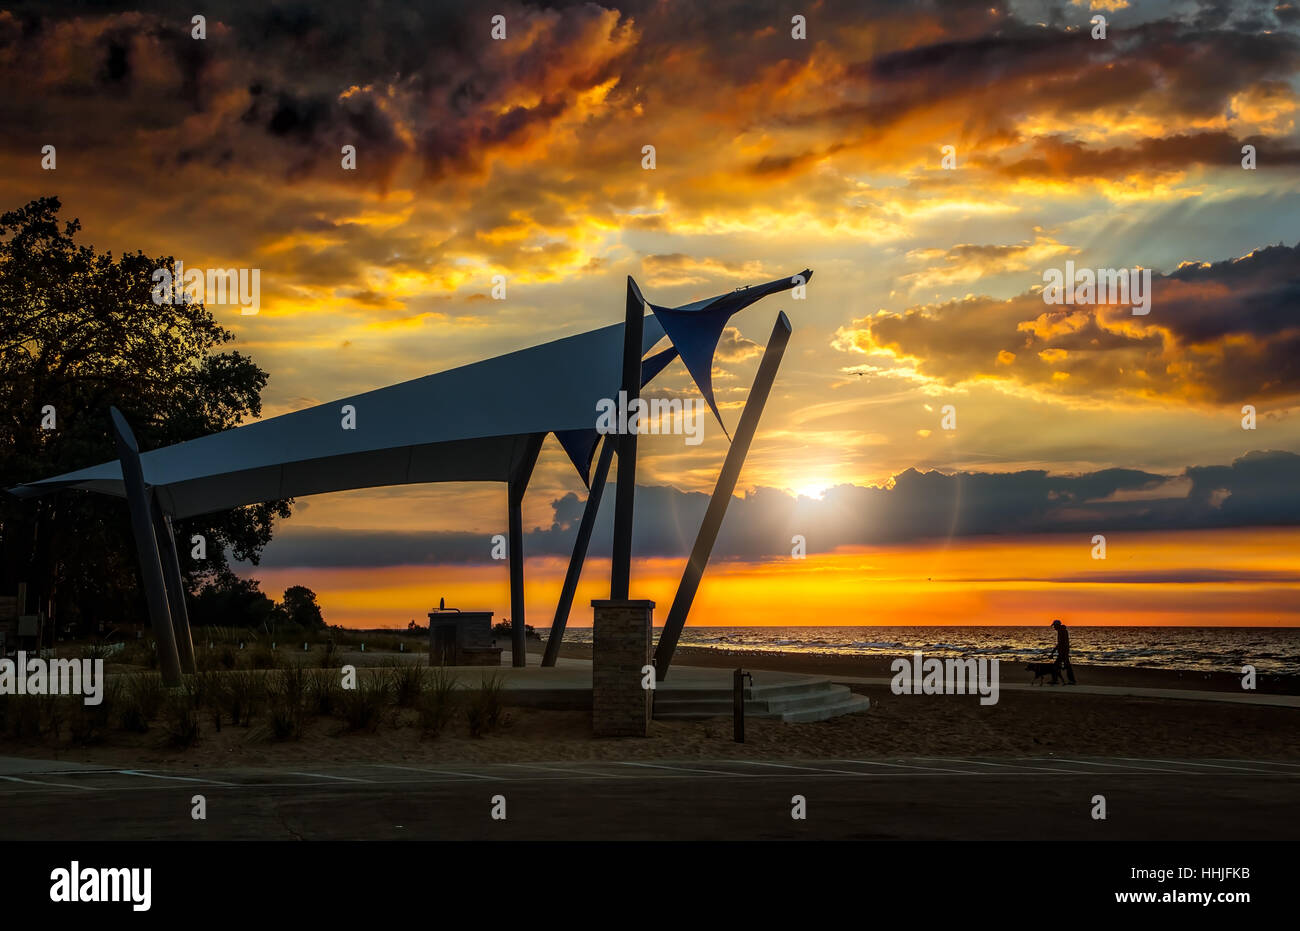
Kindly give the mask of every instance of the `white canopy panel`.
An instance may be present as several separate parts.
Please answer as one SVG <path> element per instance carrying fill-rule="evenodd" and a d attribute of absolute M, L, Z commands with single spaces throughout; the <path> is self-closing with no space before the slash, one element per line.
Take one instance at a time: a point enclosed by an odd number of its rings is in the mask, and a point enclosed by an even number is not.
<path fill-rule="evenodd" d="M 156 488 L 164 510 L 180 518 L 271 500 L 356 488 L 445 481 L 507 481 L 524 455 L 529 438 L 549 432 L 593 428 L 598 399 L 617 397 L 620 381 L 624 324 L 620 323 L 141 454 L 145 482 Z M 65 487 L 125 496 L 119 463 L 114 461 L 9 489 L 20 497 L 40 495 Z M 644 320 L 643 354 L 663 338 L 664 329 L 652 314 Z M 344 404 L 355 408 L 355 429 L 343 429 Z"/>

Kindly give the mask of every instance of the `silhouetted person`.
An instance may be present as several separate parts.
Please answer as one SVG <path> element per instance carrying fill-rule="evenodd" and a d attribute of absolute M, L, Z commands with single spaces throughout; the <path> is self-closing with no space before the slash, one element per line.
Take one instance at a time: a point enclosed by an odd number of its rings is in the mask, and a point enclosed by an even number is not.
<path fill-rule="evenodd" d="M 1057 632 L 1057 644 L 1053 651 L 1056 655 L 1058 663 L 1063 667 L 1065 673 L 1068 677 L 1068 684 L 1076 684 L 1075 678 L 1069 658 L 1070 650 L 1070 641 L 1067 627 L 1057 618 L 1051 625 Z"/>

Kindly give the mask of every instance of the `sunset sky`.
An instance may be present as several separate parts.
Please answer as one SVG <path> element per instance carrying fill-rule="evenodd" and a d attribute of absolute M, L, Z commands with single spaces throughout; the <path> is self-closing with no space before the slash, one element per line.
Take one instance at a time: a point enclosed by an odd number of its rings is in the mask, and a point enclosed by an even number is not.
<path fill-rule="evenodd" d="M 268 1 L 181 11 L 153 4 L 79 6 L 72 13 L 25 2 L 0 16 L 0 205 L 56 194 L 96 249 L 176 256 L 188 267 L 260 268 L 261 312 L 208 305 L 269 375 L 263 414 L 272 416 L 619 321 L 629 273 L 653 302 L 670 306 L 813 268 L 805 300 L 773 295 L 734 317 L 717 356 L 713 380 L 727 428 L 734 427 L 777 310 L 787 312 L 795 330 L 693 615 L 692 624 L 1116 623 L 1300 625 L 1300 4 L 1269 2 L 697 3 L 365 4 L 364 13 Z M 506 564 L 489 559 L 491 535 L 506 532 L 502 485 L 389 487 L 299 499 L 252 573 L 275 598 L 288 584 L 308 584 L 332 624 L 403 626 L 438 603 L 508 614 Z M 632 595 L 656 599 L 661 623 L 728 442 L 712 420 L 699 447 L 669 435 L 641 440 L 638 543 Z M 548 437 L 525 502 L 529 624 L 548 627 L 585 489 L 558 444 Z M 1044 303 L 1043 271 L 1075 267 L 1152 269 L 1152 309 Z M 604 512 L 571 623 L 590 624 L 589 599 L 608 596 L 609 513 Z M 655 381 L 656 396 L 694 392 L 677 361 Z M 207 39 L 191 38 L 193 13 L 206 12 Z M 356 171 L 341 168 L 341 146 L 356 146 Z M 506 16 L 507 38 L 491 39 L 493 13 Z M 506 276 L 507 300 L 491 299 L 493 275 Z M 1090 17 L 1106 16 L 1107 38 L 1091 38 Z M 943 406 L 956 407 L 956 430 L 940 429 Z M 793 14 L 805 16 L 807 39 L 791 38 Z M 1093 535 L 1107 536 L 1107 559 L 1093 559 Z M 1243 404 L 1257 409 L 1256 430 L 1242 429 Z M 41 168 L 44 145 L 56 146 L 57 169 Z M 1242 146 L 1255 146 L 1257 169 L 1242 169 Z M 791 557 L 793 535 L 806 537 L 806 559 Z M 656 168 L 642 168 L 644 145 L 655 146 Z"/>

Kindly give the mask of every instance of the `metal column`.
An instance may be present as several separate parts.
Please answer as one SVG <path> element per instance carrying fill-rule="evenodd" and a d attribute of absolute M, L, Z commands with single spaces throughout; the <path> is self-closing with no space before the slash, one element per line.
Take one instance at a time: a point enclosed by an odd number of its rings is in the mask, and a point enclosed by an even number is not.
<path fill-rule="evenodd" d="M 526 667 L 526 648 L 525 607 L 523 574 L 524 566 L 522 517 L 521 506 L 526 489 L 546 434 L 529 436 L 521 458 L 515 465 L 507 485 L 508 497 L 508 546 L 510 585 L 510 603 L 512 630 L 512 667 Z"/>
<path fill-rule="evenodd" d="M 542 665 L 550 667 L 556 664 L 563 636 L 584 562 L 615 449 L 615 437 L 606 436 L 603 443 L 582 516 L 543 658 Z"/>
<path fill-rule="evenodd" d="M 684 624 L 719 531 L 762 412 L 791 333 L 791 326 L 784 312 L 780 312 L 763 355 L 756 377 L 746 402 L 733 440 L 726 457 L 672 605 L 667 616 L 655 653 L 656 681 L 664 680 Z"/>
<path fill-rule="evenodd" d="M 171 518 L 162 509 L 156 491 L 152 496 L 152 518 L 167 589 L 168 600 L 179 660 L 183 671 L 191 674 L 197 672 L 195 656 L 185 597 L 185 591 Z"/>
<path fill-rule="evenodd" d="M 616 488 L 610 600 L 627 600 L 629 596 L 631 550 L 632 546 L 637 438 L 636 432 L 628 430 L 618 434 L 618 470 Z M 630 275 L 627 282 L 622 379 L 619 401 L 629 409 L 640 393 L 645 300 Z"/>
<path fill-rule="evenodd" d="M 150 514 L 150 496 L 145 484 L 136 439 L 120 411 L 111 406 L 110 413 L 116 448 L 118 452 L 134 536 L 136 541 L 146 599 L 156 643 L 160 670 L 165 685 L 169 687 L 179 686 L 183 680 L 157 541 Z"/>

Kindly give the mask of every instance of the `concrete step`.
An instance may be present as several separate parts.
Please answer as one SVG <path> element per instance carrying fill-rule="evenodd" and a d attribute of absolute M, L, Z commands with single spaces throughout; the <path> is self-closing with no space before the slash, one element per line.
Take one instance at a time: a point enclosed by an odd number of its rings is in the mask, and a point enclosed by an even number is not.
<path fill-rule="evenodd" d="M 786 713 L 780 716 L 782 721 L 788 723 L 798 723 L 824 720 L 839 716 L 866 710 L 871 706 L 868 697 L 851 694 L 841 702 L 816 708 Z"/>
<path fill-rule="evenodd" d="M 827 679 L 811 679 L 804 681 L 765 687 L 759 686 L 746 690 L 745 713 L 748 718 L 775 718 L 790 722 L 815 721 L 866 709 L 870 704 L 866 698 L 854 695 L 848 687 L 834 684 Z M 728 717 L 734 713 L 733 694 L 723 689 L 681 689 L 658 692 L 655 697 L 654 718 L 661 720 L 697 720 L 715 717 Z"/>
<path fill-rule="evenodd" d="M 777 698 L 765 701 L 769 712 L 775 714 L 782 714 L 814 707 L 821 707 L 831 704 L 838 704 L 851 697 L 853 693 L 849 687 L 836 684 L 829 689 L 810 694 Z"/>
<path fill-rule="evenodd" d="M 772 701 L 828 693 L 843 686 L 836 686 L 828 679 L 811 679 L 807 681 L 748 687 L 744 690 L 745 701 Z M 724 701 L 729 704 L 735 699 L 732 688 L 674 688 L 664 684 L 656 693 L 657 700 L 664 701 L 688 700 L 693 701 Z"/>
<path fill-rule="evenodd" d="M 788 693 L 782 696 L 768 699 L 752 699 L 745 701 L 746 714 L 755 716 L 768 717 L 839 703 L 851 695 L 851 691 L 845 685 L 798 694 Z M 692 696 L 656 696 L 655 707 L 657 713 L 677 713 L 690 712 L 700 715 L 731 715 L 735 701 L 731 698 L 711 697 L 703 698 Z"/>
<path fill-rule="evenodd" d="M 767 699 L 829 691 L 835 687 L 829 679 L 818 678 L 805 682 L 800 682 L 773 684 L 756 684 L 751 688 L 747 690 L 753 697 Z"/>

